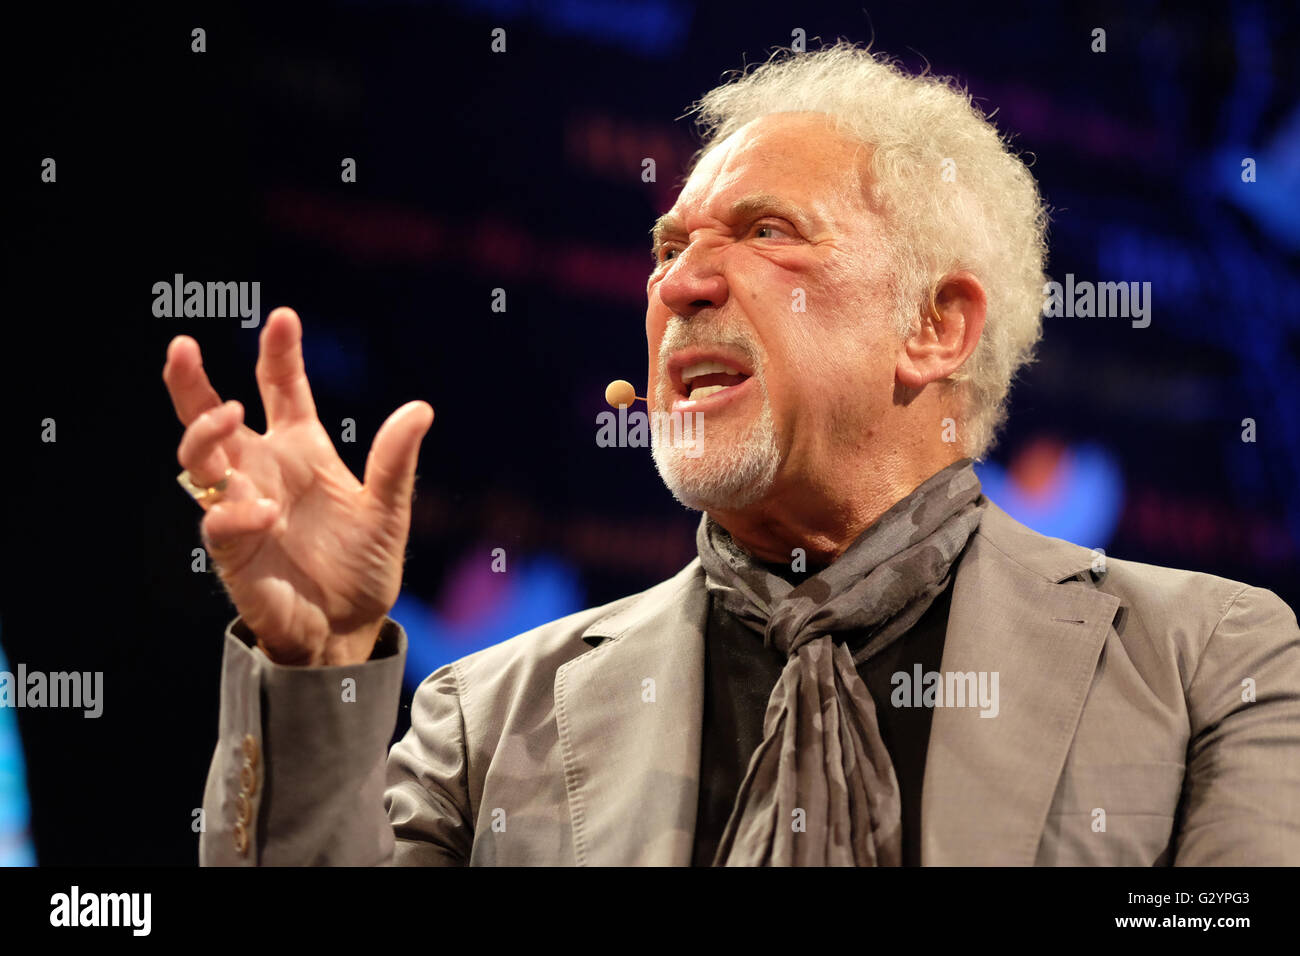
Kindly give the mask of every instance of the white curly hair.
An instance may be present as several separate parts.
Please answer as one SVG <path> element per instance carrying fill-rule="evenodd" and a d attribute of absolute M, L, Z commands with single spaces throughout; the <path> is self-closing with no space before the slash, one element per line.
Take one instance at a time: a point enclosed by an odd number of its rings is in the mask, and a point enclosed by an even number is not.
<path fill-rule="evenodd" d="M 842 39 L 815 52 L 778 49 L 766 63 L 735 75 L 703 96 L 690 109 L 704 143 L 689 165 L 692 170 L 709 150 L 749 122 L 772 113 L 812 111 L 831 115 L 840 131 L 870 146 L 868 197 L 885 216 L 897 275 L 897 330 L 901 337 L 911 333 L 931 307 L 940 279 L 958 270 L 970 270 L 984 286 L 988 304 L 985 327 L 975 352 L 953 376 L 963 411 L 959 430 L 964 453 L 975 459 L 985 458 L 1006 418 L 1007 397 L 1016 372 L 1031 360 L 1041 332 L 1048 211 L 1027 166 L 954 78 L 906 72 L 897 61 Z"/>

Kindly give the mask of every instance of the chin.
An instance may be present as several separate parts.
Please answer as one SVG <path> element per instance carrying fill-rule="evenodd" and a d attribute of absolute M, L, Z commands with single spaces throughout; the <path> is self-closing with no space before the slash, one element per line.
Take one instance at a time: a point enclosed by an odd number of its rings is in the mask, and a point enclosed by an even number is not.
<path fill-rule="evenodd" d="M 725 510 L 730 511 L 740 510 L 760 500 L 770 491 L 780 464 L 780 454 L 771 425 L 771 416 L 767 414 L 741 439 L 707 439 L 701 454 L 692 458 L 683 448 L 661 443 L 652 443 L 652 456 L 662 480 L 677 500 L 688 508 L 701 511 Z"/>

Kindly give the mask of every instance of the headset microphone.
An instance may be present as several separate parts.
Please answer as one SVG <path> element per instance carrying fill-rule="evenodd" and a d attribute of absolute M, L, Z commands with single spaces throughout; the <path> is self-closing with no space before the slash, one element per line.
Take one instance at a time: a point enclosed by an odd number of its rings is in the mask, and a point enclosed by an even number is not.
<path fill-rule="evenodd" d="M 630 382 L 623 380 L 616 380 L 609 383 L 605 392 L 605 399 L 612 407 L 631 406 L 634 401 L 648 401 L 643 397 L 636 395 L 634 386 Z"/>

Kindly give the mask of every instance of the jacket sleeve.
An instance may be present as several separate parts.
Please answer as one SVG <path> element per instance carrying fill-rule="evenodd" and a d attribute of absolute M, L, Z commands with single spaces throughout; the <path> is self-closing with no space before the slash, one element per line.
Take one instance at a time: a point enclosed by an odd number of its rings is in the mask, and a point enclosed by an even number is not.
<path fill-rule="evenodd" d="M 278 665 L 257 648 L 251 633 L 238 617 L 227 629 L 223 656 L 219 734 L 204 793 L 200 865 L 382 865 L 393 861 L 395 837 L 384 812 L 385 760 L 396 719 L 406 650 L 406 634 L 394 621 L 386 618 L 373 657 L 361 665 L 307 668 Z"/>
<path fill-rule="evenodd" d="M 455 664 L 447 664 L 424 680 L 413 697 L 410 729 L 393 747 L 388 760 L 385 805 L 396 843 L 393 862 L 398 865 L 467 865 L 470 860 L 474 831 L 469 787 L 468 748 L 462 705 L 462 689 Z"/>
<path fill-rule="evenodd" d="M 1234 597 L 1207 641 L 1187 688 L 1190 738 L 1175 865 L 1300 865 L 1300 633 L 1294 612 L 1272 591 L 1245 586 Z"/>

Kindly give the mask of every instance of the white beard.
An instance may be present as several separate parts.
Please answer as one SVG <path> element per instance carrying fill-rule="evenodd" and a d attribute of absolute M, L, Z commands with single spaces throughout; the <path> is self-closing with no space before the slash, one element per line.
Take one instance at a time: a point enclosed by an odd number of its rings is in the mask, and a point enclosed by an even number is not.
<path fill-rule="evenodd" d="M 753 424 L 743 439 L 727 443 L 728 447 L 701 434 L 702 452 L 697 458 L 688 456 L 686 449 L 674 444 L 652 441 L 652 456 L 662 480 L 676 499 L 688 508 L 701 511 L 741 509 L 762 498 L 771 488 L 780 462 L 770 406 L 764 397 L 764 405 L 759 420 Z"/>
<path fill-rule="evenodd" d="M 658 429 L 651 429 L 653 459 L 662 480 L 676 499 L 688 508 L 703 511 L 741 509 L 765 496 L 773 484 L 781 457 L 776 438 L 774 419 L 761 364 L 748 341 L 729 338 L 728 342 L 744 348 L 754 360 L 753 386 L 757 389 L 761 407 L 758 417 L 740 437 L 721 438 L 718 431 L 705 428 L 700 432 L 698 454 L 691 455 L 680 443 L 659 440 Z M 668 354 L 692 342 L 683 325 L 674 320 L 666 331 L 660 350 L 660 371 L 655 399 L 657 408 L 668 409 L 675 396 L 666 367 Z"/>

